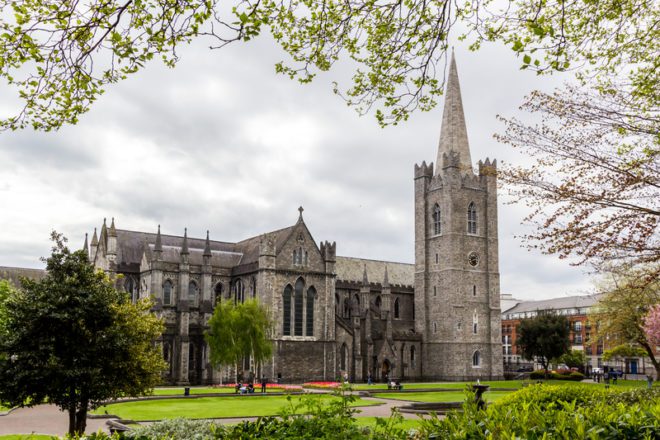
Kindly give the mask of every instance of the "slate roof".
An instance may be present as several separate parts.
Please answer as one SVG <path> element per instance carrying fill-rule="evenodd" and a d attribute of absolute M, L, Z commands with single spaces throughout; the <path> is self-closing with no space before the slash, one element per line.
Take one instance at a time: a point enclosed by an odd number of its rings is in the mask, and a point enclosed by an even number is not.
<path fill-rule="evenodd" d="M 580 296 L 574 296 L 535 301 L 524 301 L 517 304 L 513 307 L 502 312 L 507 314 L 543 310 L 555 310 L 579 308 L 588 308 L 594 305 L 598 302 L 599 295 L 582 295 Z"/>
<path fill-rule="evenodd" d="M 384 278 L 385 266 L 387 265 L 389 283 L 393 285 L 414 286 L 414 264 L 391 262 L 348 257 L 342 257 L 338 256 L 336 259 L 336 268 L 337 280 L 342 281 L 349 281 L 362 283 L 363 279 L 363 272 L 366 264 L 368 280 L 371 283 L 381 284 Z"/>
<path fill-rule="evenodd" d="M 278 251 L 284 244 L 295 227 L 295 225 L 291 226 L 274 231 L 254 237 L 249 238 L 240 242 L 236 243 L 235 247 L 236 251 L 240 252 L 244 255 L 240 262 L 241 265 L 248 264 L 258 261 L 259 253 L 259 245 L 262 235 L 275 235 L 275 241 L 276 251 Z"/>
<path fill-rule="evenodd" d="M 0 279 L 4 279 L 8 280 L 15 286 L 20 287 L 20 278 L 23 277 L 35 280 L 39 280 L 45 277 L 47 273 L 45 269 L 32 269 L 28 268 L 8 267 L 0 266 Z"/>

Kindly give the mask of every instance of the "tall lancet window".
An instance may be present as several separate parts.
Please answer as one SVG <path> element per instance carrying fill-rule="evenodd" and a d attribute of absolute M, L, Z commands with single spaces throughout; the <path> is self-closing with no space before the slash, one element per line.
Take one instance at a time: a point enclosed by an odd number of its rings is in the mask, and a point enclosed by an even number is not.
<path fill-rule="evenodd" d="M 478 317 L 477 312 L 478 311 L 474 310 L 473 317 L 473 334 L 475 334 L 475 336 L 478 332 Z"/>
<path fill-rule="evenodd" d="M 295 284 L 294 307 L 294 336 L 303 336 L 303 299 L 304 281 L 300 277 Z"/>
<path fill-rule="evenodd" d="M 477 234 L 477 213 L 476 208 L 473 202 L 471 202 L 468 207 L 467 216 L 467 230 L 468 234 Z"/>
<path fill-rule="evenodd" d="M 196 301 L 198 296 L 199 290 L 197 285 L 194 280 L 189 282 L 188 293 L 188 297 L 189 301 L 192 306 L 196 305 Z"/>
<path fill-rule="evenodd" d="M 291 336 L 291 305 L 293 289 L 290 285 L 287 285 L 284 290 L 283 295 L 283 336 Z"/>
<path fill-rule="evenodd" d="M 440 207 L 437 203 L 434 205 L 432 217 L 433 223 L 433 227 L 434 235 L 438 235 L 441 234 L 441 211 Z"/>
<path fill-rule="evenodd" d="M 316 289 L 312 286 L 307 290 L 306 307 L 306 336 L 313 336 L 314 332 L 314 303 L 316 295 Z"/>
<path fill-rule="evenodd" d="M 163 303 L 166 305 L 171 305 L 172 303 L 172 295 L 173 285 L 171 281 L 167 279 L 163 285 Z"/>

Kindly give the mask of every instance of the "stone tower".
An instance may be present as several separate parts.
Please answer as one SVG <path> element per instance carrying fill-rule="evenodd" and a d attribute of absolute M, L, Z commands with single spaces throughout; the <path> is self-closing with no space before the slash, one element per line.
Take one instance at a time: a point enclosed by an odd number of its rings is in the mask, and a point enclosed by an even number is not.
<path fill-rule="evenodd" d="M 477 175 L 473 171 L 455 59 L 452 55 L 446 89 L 444 109 L 436 163 L 415 165 L 415 332 L 422 335 L 422 375 L 427 379 L 464 380 L 499 378 L 503 373 L 500 324 L 496 174 L 496 160 L 479 162 Z"/>

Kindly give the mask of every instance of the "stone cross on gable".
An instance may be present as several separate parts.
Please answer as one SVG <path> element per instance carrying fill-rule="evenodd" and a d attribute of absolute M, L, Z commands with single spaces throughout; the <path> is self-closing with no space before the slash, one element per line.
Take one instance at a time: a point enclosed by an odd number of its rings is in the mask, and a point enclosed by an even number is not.
<path fill-rule="evenodd" d="M 304 210 L 304 209 L 301 205 L 298 209 L 299 213 L 299 219 L 302 220 L 302 214 Z"/>

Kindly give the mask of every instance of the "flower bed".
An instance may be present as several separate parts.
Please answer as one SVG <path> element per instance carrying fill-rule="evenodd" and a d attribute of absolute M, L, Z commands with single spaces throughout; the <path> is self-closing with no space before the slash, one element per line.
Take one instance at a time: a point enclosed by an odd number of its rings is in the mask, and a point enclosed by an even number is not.
<path fill-rule="evenodd" d="M 341 387 L 341 383 L 333 381 L 332 382 L 328 381 L 313 381 L 311 382 L 307 382 L 303 384 L 304 389 L 305 388 L 318 389 L 335 389 Z"/>

